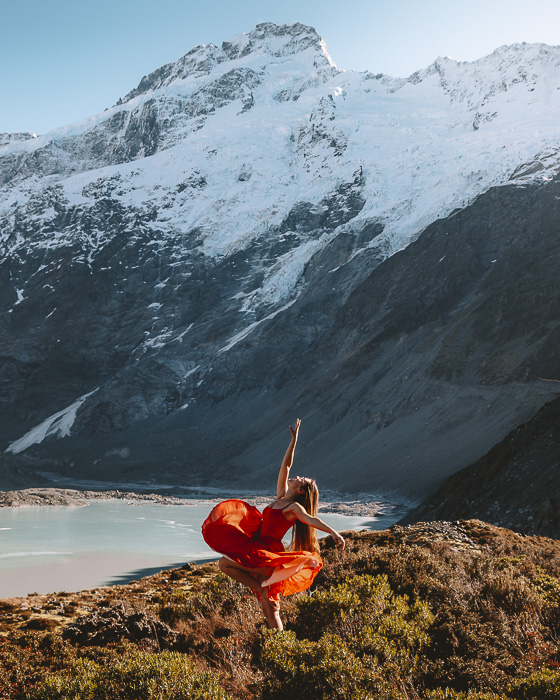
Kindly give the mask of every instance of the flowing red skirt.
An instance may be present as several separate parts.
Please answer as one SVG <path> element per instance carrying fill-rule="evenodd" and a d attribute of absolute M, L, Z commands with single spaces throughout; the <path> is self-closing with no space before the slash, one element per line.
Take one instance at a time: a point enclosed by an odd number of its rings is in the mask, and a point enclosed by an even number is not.
<path fill-rule="evenodd" d="M 318 553 L 302 551 L 286 551 L 280 539 L 259 536 L 263 516 L 257 508 L 241 500 L 231 499 L 218 504 L 211 512 L 202 526 L 202 533 L 205 541 L 213 550 L 242 565 L 257 570 L 263 567 L 272 567 L 274 572 L 262 585 L 268 587 L 270 600 L 278 600 L 280 595 L 285 596 L 308 589 L 322 566 L 322 561 Z"/>

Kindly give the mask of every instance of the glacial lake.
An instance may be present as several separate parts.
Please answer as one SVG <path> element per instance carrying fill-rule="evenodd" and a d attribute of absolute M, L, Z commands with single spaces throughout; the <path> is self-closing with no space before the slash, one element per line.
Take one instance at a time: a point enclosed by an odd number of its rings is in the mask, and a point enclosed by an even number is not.
<path fill-rule="evenodd" d="M 42 593 L 83 590 L 135 580 L 163 569 L 180 566 L 187 562 L 202 562 L 216 559 L 217 555 L 206 545 L 201 536 L 201 524 L 217 501 L 188 501 L 194 505 L 166 505 L 116 500 L 93 500 L 86 506 L 26 506 L 14 508 L 0 508 L 0 598 L 22 596 L 33 592 Z M 389 510 L 390 514 L 374 517 L 350 516 L 320 512 L 320 517 L 337 530 L 386 529 L 398 518 Z"/>

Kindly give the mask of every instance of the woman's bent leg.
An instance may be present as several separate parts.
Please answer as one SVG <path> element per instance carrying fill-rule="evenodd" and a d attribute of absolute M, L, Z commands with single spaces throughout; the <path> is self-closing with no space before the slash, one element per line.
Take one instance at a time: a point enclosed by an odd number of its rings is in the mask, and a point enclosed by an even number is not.
<path fill-rule="evenodd" d="M 283 630 L 283 626 L 279 614 L 279 603 L 268 598 L 268 588 L 261 588 L 261 582 L 270 577 L 273 572 L 273 567 L 262 567 L 257 569 L 253 569 L 242 565 L 223 556 L 218 563 L 220 570 L 235 580 L 249 587 L 254 591 L 258 593 L 262 609 L 267 621 L 268 628 Z"/>
<path fill-rule="evenodd" d="M 251 589 L 260 593 L 261 587 L 259 580 L 253 575 L 249 569 L 223 556 L 218 563 L 220 570 L 235 580 L 251 588 Z"/>

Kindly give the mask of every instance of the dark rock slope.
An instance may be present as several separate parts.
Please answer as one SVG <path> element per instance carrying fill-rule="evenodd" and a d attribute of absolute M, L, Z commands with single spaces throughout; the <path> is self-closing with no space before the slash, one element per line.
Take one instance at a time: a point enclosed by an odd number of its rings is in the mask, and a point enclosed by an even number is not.
<path fill-rule="evenodd" d="M 475 517 L 528 534 L 539 534 L 560 539 L 560 440 L 558 427 L 560 423 L 560 399 L 555 399 L 544 406 L 534 418 L 515 429 L 475 464 L 462 470 L 448 479 L 434 494 L 406 517 L 407 523 L 437 518 L 456 519 L 467 517 Z"/>
<path fill-rule="evenodd" d="M 559 258 L 557 229 L 560 180 L 535 186 L 494 188 L 469 207 L 431 225 L 414 243 L 380 264 L 372 252 L 348 260 L 352 241 L 358 241 L 363 231 L 335 240 L 309 262 L 305 273 L 307 288 L 293 305 L 224 352 L 212 353 L 205 365 L 188 369 L 183 343 L 170 343 L 156 357 L 145 351 L 132 365 L 125 360 L 135 349 L 126 346 L 129 326 L 143 322 L 138 300 L 145 278 L 176 276 L 175 294 L 184 301 L 175 312 L 207 318 L 189 344 L 211 347 L 213 338 L 229 323 L 227 313 L 218 314 L 229 268 L 195 268 L 188 282 L 181 283 L 176 265 L 164 255 L 141 262 L 119 294 L 119 250 L 103 275 L 89 275 L 83 267 L 68 267 L 57 301 L 57 333 L 37 323 L 37 308 L 14 307 L 10 338 L 27 349 L 28 364 L 12 365 L 10 406 L 13 412 L 31 410 L 41 394 L 74 390 L 74 397 L 112 375 L 123 378 L 109 381 L 77 415 L 78 434 L 27 449 L 26 458 L 73 476 L 126 479 L 145 478 L 211 482 L 215 479 L 248 482 L 250 474 L 268 475 L 285 449 L 288 419 L 300 415 L 304 421 L 299 456 L 300 468 L 322 478 L 322 483 L 354 490 L 393 490 L 413 496 L 428 492 L 450 474 L 475 461 L 519 423 L 531 417 L 558 388 L 538 378 L 560 376 L 560 360 L 558 356 Z M 149 415 L 154 403 L 162 408 L 159 416 Z"/>

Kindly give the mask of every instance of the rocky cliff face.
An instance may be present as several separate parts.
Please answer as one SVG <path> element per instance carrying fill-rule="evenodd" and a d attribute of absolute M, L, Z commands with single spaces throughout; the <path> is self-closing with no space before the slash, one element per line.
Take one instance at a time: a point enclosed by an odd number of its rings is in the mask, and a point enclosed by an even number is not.
<path fill-rule="evenodd" d="M 537 381 L 543 372 L 560 376 L 556 351 L 558 336 L 557 246 L 560 89 L 554 84 L 560 49 L 538 45 L 506 47 L 477 62 L 465 65 L 442 59 L 407 79 L 337 70 L 320 38 L 309 26 L 265 24 L 220 46 L 196 47 L 177 62 L 153 72 L 113 108 L 96 117 L 40 137 L 4 136 L 0 142 L 0 440 L 7 469 L 33 468 L 98 479 L 254 483 L 282 458 L 288 421 L 302 416 L 301 468 L 340 489 L 391 491 L 417 496 L 476 459 L 553 395 L 556 387 Z"/>
<path fill-rule="evenodd" d="M 536 534 L 560 539 L 560 441 L 558 437 L 558 428 L 560 417 L 560 399 L 555 399 L 547 404 L 531 419 L 514 430 L 473 465 L 462 470 L 448 479 L 440 488 L 423 503 L 406 516 L 406 522 L 413 523 L 419 519 L 430 520 L 439 517 L 456 520 L 462 518 L 465 513 L 483 517 L 495 524 L 506 526 L 529 535 Z"/>

